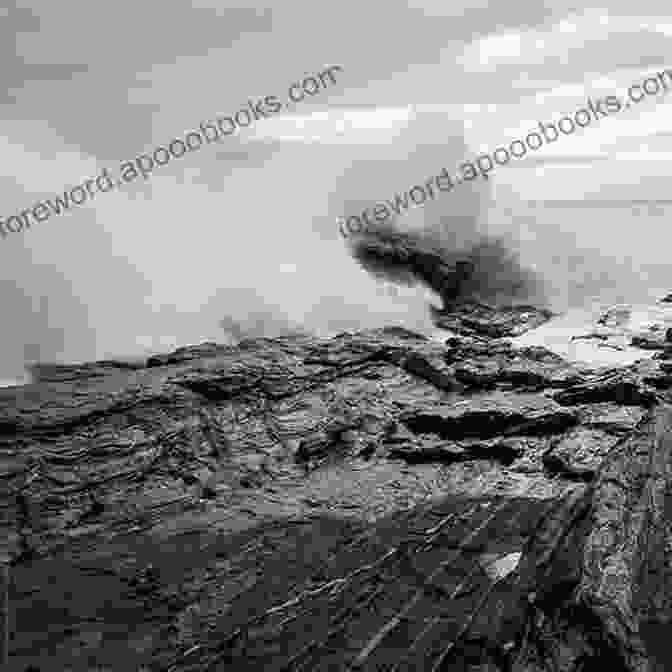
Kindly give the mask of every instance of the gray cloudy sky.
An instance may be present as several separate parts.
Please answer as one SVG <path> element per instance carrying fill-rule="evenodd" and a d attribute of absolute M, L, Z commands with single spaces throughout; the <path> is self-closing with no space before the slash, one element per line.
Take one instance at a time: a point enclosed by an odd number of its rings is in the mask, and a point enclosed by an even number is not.
<path fill-rule="evenodd" d="M 336 85 L 287 113 L 258 123 L 244 133 L 170 163 L 147 180 L 95 198 L 85 206 L 0 241 L 2 328 L 0 379 L 21 375 L 25 359 L 73 361 L 144 353 L 222 337 L 219 319 L 289 322 L 326 330 L 399 322 L 420 327 L 427 323 L 426 309 L 415 290 L 387 292 L 352 261 L 337 231 L 336 218 L 370 201 L 383 200 L 472 154 L 489 150 L 532 129 L 538 120 L 553 120 L 582 106 L 588 96 L 609 95 L 671 64 L 672 18 L 668 3 L 611 1 L 595 6 L 566 2 L 474 2 L 415 0 L 366 3 L 286 0 L 276 3 L 193 0 L 93 3 L 71 0 L 25 0 L 0 7 L 0 60 L 5 84 L 0 99 L 0 217 L 10 215 L 186 132 L 206 118 L 237 111 L 250 98 L 283 94 L 290 83 L 330 65 L 343 66 Z M 664 199 L 671 196 L 672 120 L 668 100 L 652 100 L 545 148 L 534 158 L 500 170 L 487 185 L 467 185 L 405 218 L 408 226 L 441 212 L 468 236 L 476 229 L 520 233 L 516 222 L 486 216 L 496 199 Z M 607 223 L 597 223 L 585 240 L 592 245 L 643 246 L 641 231 L 611 235 Z M 659 256 L 670 238 L 660 233 Z"/>

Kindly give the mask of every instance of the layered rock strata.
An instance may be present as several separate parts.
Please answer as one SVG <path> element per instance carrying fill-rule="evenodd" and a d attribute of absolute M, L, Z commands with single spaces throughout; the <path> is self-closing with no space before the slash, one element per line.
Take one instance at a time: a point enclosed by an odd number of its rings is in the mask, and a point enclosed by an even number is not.
<path fill-rule="evenodd" d="M 483 309 L 451 321 L 454 334 L 443 343 L 395 327 L 322 339 L 300 336 L 245 341 L 235 347 L 206 344 L 151 358 L 144 365 L 116 366 L 109 362 L 43 372 L 41 383 L 0 390 L 0 544 L 12 572 L 9 670 L 163 670 L 441 670 L 539 672 L 589 670 L 606 663 L 615 672 L 665 669 L 659 642 L 672 615 L 670 576 L 672 571 L 671 482 L 672 409 L 665 395 L 672 382 L 664 360 L 649 360 L 618 369 L 591 369 L 566 362 L 544 348 L 517 348 L 499 337 L 507 317 L 500 315 L 488 333 Z M 530 325 L 538 322 L 528 311 L 519 311 Z"/>

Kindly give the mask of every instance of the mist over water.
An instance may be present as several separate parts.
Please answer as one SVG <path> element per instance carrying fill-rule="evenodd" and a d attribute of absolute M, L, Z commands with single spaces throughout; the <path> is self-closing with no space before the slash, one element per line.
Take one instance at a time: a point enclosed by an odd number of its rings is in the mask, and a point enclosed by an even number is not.
<path fill-rule="evenodd" d="M 300 260 L 296 266 L 312 269 L 309 274 L 295 275 L 300 287 L 272 301 L 273 287 L 255 285 L 254 289 L 222 288 L 218 293 L 225 305 L 236 306 L 244 294 L 251 310 L 246 315 L 231 312 L 220 323 L 234 340 L 246 335 L 257 336 L 300 331 L 323 334 L 396 324 L 428 334 L 435 332 L 430 307 L 441 304 L 441 286 L 427 279 L 426 256 L 412 263 L 388 256 L 375 262 L 363 258 L 360 237 L 370 244 L 388 234 L 403 238 L 406 248 L 427 252 L 448 267 L 456 260 L 467 258 L 475 262 L 475 271 L 464 285 L 462 298 L 470 297 L 501 302 L 526 299 L 544 303 L 543 284 L 534 272 L 520 265 L 515 227 L 492 226 L 487 216 L 493 202 L 491 185 L 484 180 L 461 183 L 448 193 L 437 189 L 434 179 L 446 166 L 450 171 L 471 153 L 463 137 L 463 124 L 446 119 L 445 115 L 425 111 L 410 113 L 407 125 L 398 127 L 390 140 L 336 147 L 300 148 L 310 166 L 313 154 L 320 154 L 316 165 L 328 165 L 332 176 L 326 187 L 328 217 L 313 217 L 310 232 L 301 227 L 292 231 L 292 255 Z M 407 191 L 416 185 L 423 187 L 428 199 L 389 219 L 387 224 L 368 229 L 365 236 L 344 240 L 338 230 L 339 221 L 381 203 L 395 200 L 395 194 Z M 437 142 L 434 128 L 442 128 L 443 140 Z M 434 197 L 428 194 L 427 182 L 434 184 Z"/>
<path fill-rule="evenodd" d="M 641 203 L 625 201 L 523 202 L 502 199 L 490 213 L 490 217 L 498 219 L 503 227 L 509 226 L 517 232 L 521 260 L 536 269 L 543 278 L 549 304 L 559 311 L 587 309 L 596 304 L 612 305 L 618 303 L 649 304 L 672 290 L 672 274 L 669 267 L 668 252 L 672 236 L 669 227 L 672 203 Z"/>
<path fill-rule="evenodd" d="M 9 382 L 22 380 L 25 366 L 37 362 L 77 362 L 108 358 L 135 358 L 209 340 L 234 343 L 247 336 L 273 336 L 298 331 L 325 334 L 396 324 L 428 334 L 435 333 L 429 307 L 442 305 L 439 295 L 402 264 L 395 263 L 383 270 L 362 262 L 338 231 L 338 219 L 361 211 L 426 181 L 472 154 L 462 137 L 462 125 L 441 120 L 445 140 L 427 139 L 427 115 L 416 115 L 391 141 L 348 146 L 275 143 L 263 150 L 267 159 L 250 167 L 240 166 L 223 183 L 220 164 L 199 166 L 191 180 L 156 174 L 143 186 L 145 197 L 112 195 L 93 212 L 98 220 L 81 226 L 73 213 L 50 222 L 51 229 L 29 231 L 5 263 L 10 280 L 0 286 L 4 315 L 0 378 Z M 670 206 L 649 207 L 608 204 L 560 206 L 526 202 L 522 196 L 496 195 L 492 181 L 477 180 L 459 185 L 392 220 L 389 226 L 420 247 L 437 250 L 449 261 L 465 254 L 476 260 L 478 271 L 465 294 L 494 302 L 523 301 L 550 306 L 554 311 L 584 310 L 586 321 L 604 304 L 652 301 L 671 289 L 665 245 L 661 245 Z M 58 236 L 71 236 L 71 244 L 49 245 Z"/>

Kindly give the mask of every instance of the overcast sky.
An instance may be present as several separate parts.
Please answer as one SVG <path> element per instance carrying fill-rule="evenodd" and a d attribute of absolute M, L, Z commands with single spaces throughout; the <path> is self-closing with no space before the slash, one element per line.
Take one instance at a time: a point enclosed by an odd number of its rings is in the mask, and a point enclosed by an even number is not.
<path fill-rule="evenodd" d="M 380 201 L 472 155 L 521 137 L 541 120 L 554 120 L 583 106 L 587 97 L 622 93 L 630 84 L 672 65 L 672 14 L 668 3 L 611 1 L 597 7 L 567 2 L 474 2 L 414 0 L 367 3 L 284 0 L 276 3 L 189 0 L 99 3 L 37 0 L 7 3 L 0 10 L 0 54 L 4 83 L 0 99 L 0 217 L 7 217 L 37 202 L 183 134 L 206 119 L 235 112 L 252 99 L 274 94 L 283 97 L 288 85 L 333 64 L 343 67 L 334 86 L 276 117 L 258 123 L 246 132 L 167 164 L 148 179 L 102 195 L 81 208 L 0 240 L 2 327 L 0 378 L 19 376 L 26 359 L 74 361 L 159 351 L 204 340 L 222 340 L 219 319 L 285 321 L 324 330 L 402 322 L 420 327 L 427 322 L 426 307 L 413 290 L 393 291 L 382 287 L 352 261 L 337 230 L 336 219 L 368 201 Z M 488 184 L 463 185 L 424 212 L 407 214 L 407 226 L 439 209 L 454 219 L 456 229 L 520 232 L 519 223 L 486 215 L 498 200 L 671 199 L 672 119 L 668 97 L 652 99 L 566 138 L 496 173 Z M 614 229 L 613 222 L 597 222 L 577 244 L 643 250 L 643 231 Z M 672 238 L 666 230 L 645 243 L 664 262 Z"/>

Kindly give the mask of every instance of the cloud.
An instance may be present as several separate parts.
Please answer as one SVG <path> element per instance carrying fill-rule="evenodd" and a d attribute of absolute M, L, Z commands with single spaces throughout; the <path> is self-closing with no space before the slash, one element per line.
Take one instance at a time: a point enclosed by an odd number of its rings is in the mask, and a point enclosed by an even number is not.
<path fill-rule="evenodd" d="M 509 167 L 518 168 L 528 168 L 532 166 L 561 166 L 566 167 L 590 165 L 610 160 L 611 156 L 605 155 L 541 155 L 527 154 L 521 162 L 511 163 Z"/>
<path fill-rule="evenodd" d="M 261 121 L 245 135 L 251 141 L 269 139 L 284 142 L 297 142 L 311 144 L 332 144 L 341 146 L 387 144 L 393 141 L 398 134 L 408 127 L 414 113 L 412 107 L 390 108 L 378 106 L 369 106 L 356 108 L 341 108 L 320 110 L 310 113 L 286 115 Z"/>
<path fill-rule="evenodd" d="M 516 28 L 493 33 L 477 40 L 465 47 L 460 62 L 466 70 L 473 72 L 496 72 L 502 77 L 507 70 L 513 70 L 518 77 L 523 67 L 526 77 L 555 78 L 559 81 L 571 80 L 580 72 L 610 71 L 627 67 L 642 67 L 664 59 L 670 47 L 670 30 L 661 30 L 656 19 L 643 17 L 638 20 L 622 16 L 612 16 L 598 8 L 589 8 L 579 13 L 573 13 L 551 23 L 523 30 Z"/>

